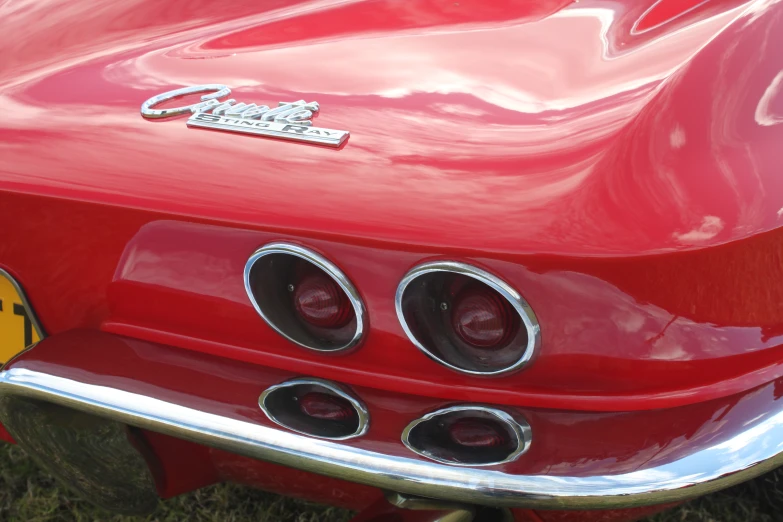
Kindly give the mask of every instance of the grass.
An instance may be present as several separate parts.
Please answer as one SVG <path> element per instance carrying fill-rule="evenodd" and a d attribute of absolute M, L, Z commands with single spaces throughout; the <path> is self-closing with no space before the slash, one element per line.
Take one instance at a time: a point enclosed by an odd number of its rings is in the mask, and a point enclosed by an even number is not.
<path fill-rule="evenodd" d="M 155 514 L 146 518 L 116 516 L 93 506 L 57 484 L 53 478 L 45 473 L 18 447 L 0 444 L 0 520 L 11 522 L 139 522 L 143 521 L 174 522 L 186 520 L 196 522 L 347 522 L 352 514 L 348 511 L 309 503 L 230 484 L 218 485 L 162 502 Z M 651 518 L 644 522 L 783 522 L 783 468 L 755 480 L 689 503 Z"/>
<path fill-rule="evenodd" d="M 143 521 L 172 522 L 188 521 L 193 522 L 346 522 L 352 517 L 349 511 L 301 501 L 231 484 L 224 484 L 210 487 L 166 501 L 161 501 L 157 512 L 148 517 L 134 517 L 118 516 L 93 506 L 65 488 L 40 468 L 19 447 L 0 443 L 0 522 L 139 522 Z"/>
<path fill-rule="evenodd" d="M 696 499 L 676 509 L 656 515 L 644 522 L 783 522 L 783 467 L 757 478 L 753 480 L 708 496 Z"/>

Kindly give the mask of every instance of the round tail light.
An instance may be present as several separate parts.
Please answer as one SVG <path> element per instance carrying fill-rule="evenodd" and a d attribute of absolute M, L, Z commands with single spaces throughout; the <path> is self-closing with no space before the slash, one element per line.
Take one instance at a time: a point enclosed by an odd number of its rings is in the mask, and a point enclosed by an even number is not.
<path fill-rule="evenodd" d="M 484 448 L 501 447 L 507 445 L 509 437 L 504 428 L 494 421 L 485 419 L 479 419 L 467 417 L 458 419 L 449 426 L 448 431 L 450 437 L 453 442 L 458 445 L 469 448 Z"/>
<path fill-rule="evenodd" d="M 339 352 L 355 347 L 360 343 L 367 326 L 365 308 L 357 291 L 345 275 L 333 264 L 321 256 L 300 246 L 280 243 L 263 246 L 251 256 L 245 267 L 245 288 L 257 312 L 277 332 L 294 343 L 307 348 L 324 352 Z"/>
<path fill-rule="evenodd" d="M 540 342 L 540 332 L 535 314 L 520 294 L 509 285 L 488 272 L 462 263 L 452 262 L 436 262 L 422 265 L 413 269 L 404 277 L 397 290 L 396 299 L 397 315 L 409 339 L 427 355 L 451 369 L 470 374 L 493 375 L 520 369 L 531 360 Z"/>
<path fill-rule="evenodd" d="M 349 402 L 344 398 L 321 392 L 309 392 L 298 398 L 299 407 L 302 413 L 312 418 L 321 420 L 336 421 L 342 421 L 350 418 L 355 414 L 354 410 Z"/>
<path fill-rule="evenodd" d="M 353 313 L 351 305 L 345 293 L 334 280 L 324 273 L 315 269 L 293 284 L 293 297 L 295 309 L 302 319 L 313 326 L 324 328 L 338 328 L 343 326 L 351 320 Z"/>
<path fill-rule="evenodd" d="M 462 341 L 475 347 L 489 349 L 498 349 L 504 346 L 512 336 L 518 326 L 518 322 L 515 318 L 511 305 L 496 292 L 486 287 L 475 287 L 463 291 L 455 298 L 451 314 L 451 326 Z"/>
<path fill-rule="evenodd" d="M 335 384 L 324 380 L 312 378 L 300 378 L 272 386 L 262 393 L 259 399 L 259 406 L 270 420 L 286 428 L 296 432 L 321 438 L 336 440 L 346 440 L 364 435 L 369 427 L 369 413 L 365 406 L 357 399 Z"/>
<path fill-rule="evenodd" d="M 495 465 L 513 461 L 528 449 L 531 442 L 531 430 L 527 422 L 504 411 L 479 405 L 460 405 L 446 408 L 430 413 L 410 423 L 403 432 L 402 441 L 409 449 L 420 455 L 442 463 L 466 466 L 478 466 Z"/>

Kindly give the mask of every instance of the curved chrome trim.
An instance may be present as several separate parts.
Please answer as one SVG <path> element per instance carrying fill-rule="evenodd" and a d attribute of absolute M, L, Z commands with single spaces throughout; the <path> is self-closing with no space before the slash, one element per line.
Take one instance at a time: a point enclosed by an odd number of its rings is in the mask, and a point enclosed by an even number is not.
<path fill-rule="evenodd" d="M 195 108 L 202 105 L 206 101 L 226 96 L 232 91 L 227 86 L 220 84 L 206 84 L 196 86 L 186 87 L 169 91 L 152 97 L 145 101 L 141 106 L 140 112 L 143 117 L 149 119 L 156 119 L 170 117 L 190 113 Z M 152 109 L 152 107 L 166 100 L 185 95 L 198 93 L 208 91 L 216 91 L 201 97 L 201 102 L 185 106 L 160 110 Z"/>
<path fill-rule="evenodd" d="M 529 304 L 515 289 L 494 275 L 486 271 L 462 262 L 446 261 L 437 261 L 422 264 L 415 267 L 408 272 L 401 281 L 397 289 L 395 297 L 395 307 L 398 319 L 408 338 L 418 349 L 437 362 L 453 370 L 466 374 L 490 376 L 497 375 L 517 370 L 529 363 L 537 352 L 541 342 L 540 327 L 536 316 Z M 488 372 L 484 372 L 465 369 L 451 364 L 432 353 L 418 341 L 407 324 L 402 309 L 402 298 L 407 287 L 412 281 L 420 276 L 435 272 L 448 272 L 464 275 L 477 280 L 489 286 L 498 292 L 511 304 L 522 320 L 527 333 L 528 343 L 520 359 L 512 365 L 504 369 Z"/>
<path fill-rule="evenodd" d="M 263 318 L 266 323 L 278 333 L 290 341 L 302 347 L 321 352 L 335 352 L 344 351 L 357 346 L 362 339 L 367 322 L 365 307 L 358 292 L 344 273 L 332 263 L 322 256 L 306 248 L 296 245 L 282 242 L 268 244 L 260 248 L 249 257 L 244 269 L 244 284 L 246 292 L 258 314 Z M 285 254 L 301 258 L 313 264 L 328 274 L 342 289 L 346 294 L 354 310 L 356 318 L 356 330 L 351 340 L 344 345 L 336 348 L 326 349 L 314 346 L 309 346 L 294 339 L 276 326 L 263 312 L 257 302 L 250 286 L 250 273 L 254 264 L 261 258 L 270 254 Z"/>
<path fill-rule="evenodd" d="M 42 340 L 46 337 L 46 333 L 42 327 L 34 310 L 28 300 L 26 294 L 21 286 L 14 277 L 5 270 L 0 267 L 0 277 L 2 277 L 9 281 L 20 297 L 22 306 L 24 307 L 32 326 L 34 329 L 39 339 Z M 34 346 L 34 344 L 24 349 L 12 357 L 4 363 L 0 363 L 0 370 L 4 367 L 14 360 L 14 359 Z"/>
<path fill-rule="evenodd" d="M 312 378 L 301 378 L 284 382 L 270 387 L 261 394 L 259 398 L 259 406 L 268 418 L 273 422 L 289 430 L 306 435 L 328 440 L 346 440 L 356 438 L 366 434 L 369 428 L 369 413 L 366 407 L 358 400 L 341 389 L 338 385 L 322 379 Z M 359 423 L 356 431 L 349 435 L 341 437 L 325 437 L 302 431 L 293 428 L 281 422 L 274 417 L 268 409 L 265 403 L 268 396 L 275 391 L 281 389 L 296 386 L 299 385 L 310 385 L 325 388 L 336 395 L 345 399 L 350 402 L 356 412 L 359 419 Z"/>
<path fill-rule="evenodd" d="M 441 409 L 427 414 L 411 422 L 403 431 L 401 438 L 404 445 L 413 452 L 434 461 L 452 466 L 475 467 L 493 466 L 517 460 L 520 456 L 528 450 L 532 441 L 532 430 L 525 420 L 519 421 L 504 411 L 480 405 L 458 405 Z M 516 448 L 505 460 L 478 464 L 463 464 L 438 458 L 425 451 L 415 448 L 409 441 L 410 432 L 419 424 L 445 414 L 456 412 L 469 412 L 476 411 L 490 414 L 509 427 L 516 437 Z"/>
<path fill-rule="evenodd" d="M 342 443 L 307 437 L 279 429 L 216 414 L 120 389 L 88 384 L 54 375 L 18 368 L 0 372 L 0 395 L 20 395 L 51 402 L 122 422 L 232 452 L 319 474 L 418 496 L 497 506 L 555 509 L 604 509 L 674 502 L 703 495 L 747 480 L 783 465 L 783 404 L 775 404 L 776 409 L 754 423 L 745 424 L 742 430 L 673 461 L 616 475 L 561 476 L 540 474 L 518 475 L 498 470 L 449 466 L 425 460 L 375 452 Z"/>

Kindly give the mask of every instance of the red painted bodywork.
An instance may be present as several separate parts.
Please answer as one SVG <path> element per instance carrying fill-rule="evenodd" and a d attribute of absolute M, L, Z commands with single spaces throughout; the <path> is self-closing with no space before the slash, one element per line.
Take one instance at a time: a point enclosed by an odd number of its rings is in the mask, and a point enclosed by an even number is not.
<path fill-rule="evenodd" d="M 492 468 L 510 474 L 569 476 L 588 476 L 626 473 L 675 461 L 700 449 L 722 443 L 743 427 L 775 411 L 783 391 L 783 378 L 740 395 L 662 410 L 619 412 L 586 412 L 514 407 L 514 411 L 528 422 L 535 439 L 524 457 Z M 9 368 L 43 372 L 97 386 L 107 386 L 225 417 L 263 426 L 276 427 L 257 406 L 259 394 L 270 386 L 295 378 L 298 374 L 186 350 L 88 330 L 76 330 L 48 338 L 10 363 Z M 146 432 L 145 438 L 162 464 L 159 488 L 164 498 L 191 488 L 223 479 L 247 483 L 277 492 L 329 502 L 357 509 L 365 508 L 382 495 L 381 490 L 293 470 L 193 444 Z M 455 402 L 353 385 L 350 391 L 364 403 L 372 421 L 367 435 L 340 444 L 376 452 L 423 460 L 405 447 L 399 437 L 410 421 Z"/>
<path fill-rule="evenodd" d="M 421 396 L 421 404 L 461 400 L 574 411 L 634 411 L 696 404 L 745 391 L 783 376 L 783 179 L 780 175 L 783 124 L 783 7 L 776 2 L 731 0 L 696 1 L 646 0 L 606 3 L 595 0 L 483 1 L 189 1 L 27 0 L 0 5 L 0 212 L 0 265 L 19 278 L 49 335 L 77 328 L 107 331 L 288 372 L 323 377 L 382 393 L 404 391 Z M 461 260 L 485 268 L 516 287 L 534 308 L 542 328 L 542 346 L 535 361 L 523 372 L 492 379 L 457 374 L 432 362 L 409 342 L 395 316 L 393 298 L 397 283 L 412 266 L 433 259 Z M 242 267 L 258 246 L 281 239 L 319 251 L 349 275 L 368 307 L 370 330 L 361 348 L 345 356 L 328 356 L 298 348 L 275 333 L 255 313 L 242 287 Z M 336 149 L 186 128 L 183 118 L 149 121 L 138 115 L 142 101 L 179 86 L 226 83 L 237 100 L 262 104 L 301 99 L 322 104 L 316 125 L 352 131 L 347 144 Z"/>

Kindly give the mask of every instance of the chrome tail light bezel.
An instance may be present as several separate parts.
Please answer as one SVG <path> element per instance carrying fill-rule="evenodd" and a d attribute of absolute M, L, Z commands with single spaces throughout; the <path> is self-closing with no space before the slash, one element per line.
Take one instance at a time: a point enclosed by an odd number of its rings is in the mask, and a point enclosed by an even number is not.
<path fill-rule="evenodd" d="M 265 245 L 254 252 L 246 262 L 244 270 L 244 286 L 247 294 L 255 310 L 268 325 L 280 335 L 301 347 L 320 352 L 332 353 L 345 352 L 357 347 L 362 341 L 367 328 L 368 320 L 365 306 L 359 293 L 349 279 L 338 267 L 321 255 L 307 248 L 294 244 L 282 242 L 276 242 Z M 351 305 L 355 315 L 355 330 L 349 341 L 342 345 L 328 348 L 307 343 L 290 335 L 270 318 L 258 301 L 253 290 L 251 278 L 253 268 L 259 260 L 269 255 L 288 255 L 307 261 L 324 272 L 336 282 L 346 295 Z"/>
<path fill-rule="evenodd" d="M 408 271 L 399 284 L 395 296 L 395 308 L 398 319 L 405 333 L 411 342 L 421 351 L 431 359 L 457 372 L 474 375 L 493 376 L 512 372 L 522 368 L 532 361 L 541 344 L 541 335 L 539 322 L 532 308 L 517 290 L 499 278 L 484 270 L 462 262 L 448 261 L 435 261 L 421 264 Z M 497 292 L 510 304 L 519 317 L 527 335 L 527 344 L 519 359 L 511 365 L 495 371 L 479 371 L 460 367 L 450 363 L 434 353 L 420 342 L 408 324 L 403 307 L 403 299 L 407 288 L 415 280 L 422 276 L 438 272 L 446 272 L 466 276 L 481 282 Z"/>
<path fill-rule="evenodd" d="M 338 385 L 326 380 L 314 378 L 298 378 L 274 385 L 265 390 L 259 397 L 258 402 L 259 406 L 269 420 L 280 426 L 297 433 L 326 440 L 347 440 L 357 438 L 366 434 L 369 429 L 370 419 L 369 411 L 361 401 L 345 391 Z M 324 436 L 295 428 L 280 420 L 269 408 L 268 400 L 274 393 L 287 388 L 292 388 L 298 386 L 311 386 L 344 399 L 352 406 L 357 415 L 358 421 L 356 430 L 352 433 L 343 436 L 335 437 Z"/>
<path fill-rule="evenodd" d="M 513 416 L 505 411 L 498 409 L 481 405 L 465 404 L 440 409 L 427 414 L 411 422 L 403 431 L 401 438 L 404 445 L 410 450 L 418 455 L 442 464 L 463 467 L 482 467 L 499 465 L 515 461 L 528 450 L 532 442 L 532 431 L 529 424 L 523 419 Z M 476 413 L 483 417 L 489 416 L 506 427 L 509 433 L 514 437 L 516 446 L 504 459 L 495 461 L 476 463 L 463 463 L 441 458 L 421 448 L 416 447 L 411 440 L 411 435 L 415 428 L 420 425 L 441 416 L 455 413 L 463 413 L 467 414 Z"/>

